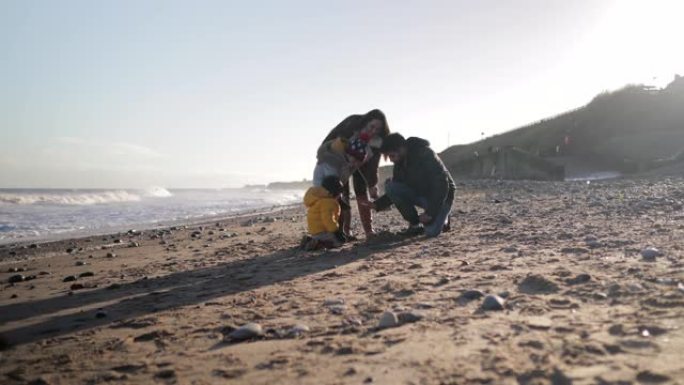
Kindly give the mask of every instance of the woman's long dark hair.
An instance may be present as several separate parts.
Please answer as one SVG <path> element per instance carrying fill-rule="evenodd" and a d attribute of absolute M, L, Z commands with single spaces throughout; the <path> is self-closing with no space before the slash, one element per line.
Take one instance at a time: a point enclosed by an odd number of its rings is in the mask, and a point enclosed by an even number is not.
<path fill-rule="evenodd" d="M 385 114 L 381 110 L 377 109 L 373 109 L 365 114 L 359 121 L 358 126 L 359 130 L 366 126 L 367 123 L 374 119 L 382 120 L 383 125 L 383 129 L 380 133 L 380 137 L 384 137 L 388 135 L 390 131 Z"/>

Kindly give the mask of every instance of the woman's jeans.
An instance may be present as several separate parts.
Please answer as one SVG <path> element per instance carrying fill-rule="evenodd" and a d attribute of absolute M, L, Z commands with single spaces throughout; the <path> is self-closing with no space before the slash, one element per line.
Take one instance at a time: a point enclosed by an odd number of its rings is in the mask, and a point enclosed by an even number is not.
<path fill-rule="evenodd" d="M 427 206 L 427 198 L 418 196 L 414 190 L 404 183 L 388 180 L 385 185 L 385 192 L 406 221 L 413 225 L 419 224 L 419 216 L 415 206 L 425 209 Z M 441 233 L 451 211 L 453 199 L 447 199 L 439 209 L 436 216 L 431 223 L 425 226 L 425 235 L 429 237 L 435 237 Z"/>

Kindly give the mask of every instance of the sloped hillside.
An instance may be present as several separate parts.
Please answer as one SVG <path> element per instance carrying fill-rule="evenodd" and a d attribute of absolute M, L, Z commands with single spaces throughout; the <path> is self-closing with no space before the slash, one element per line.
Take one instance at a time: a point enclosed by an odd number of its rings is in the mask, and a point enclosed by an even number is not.
<path fill-rule="evenodd" d="M 497 148 L 513 146 L 533 154 L 570 163 L 576 160 L 593 165 L 596 171 L 611 169 L 626 172 L 640 171 L 659 164 L 656 160 L 673 157 L 684 149 L 684 77 L 676 76 L 674 81 L 663 90 L 641 85 L 629 85 L 618 91 L 600 94 L 585 106 L 530 125 L 488 138 L 471 144 L 452 146 L 440 154 L 449 168 L 455 168 L 456 163 L 472 157 L 475 153 L 482 154 Z"/>

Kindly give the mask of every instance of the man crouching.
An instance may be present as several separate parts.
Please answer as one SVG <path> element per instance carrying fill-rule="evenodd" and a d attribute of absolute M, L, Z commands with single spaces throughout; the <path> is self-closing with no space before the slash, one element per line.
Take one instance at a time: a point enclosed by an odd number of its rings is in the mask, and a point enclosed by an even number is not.
<path fill-rule="evenodd" d="M 392 180 L 388 179 L 385 184 L 385 195 L 369 204 L 377 211 L 389 208 L 393 203 L 409 225 L 406 234 L 415 235 L 424 232 L 427 237 L 437 237 L 441 232 L 450 230 L 450 214 L 455 192 L 455 184 L 449 172 L 439 157 L 429 146 L 429 141 L 414 136 L 406 139 L 398 133 L 394 133 L 387 136 L 383 141 L 381 152 L 389 157 L 394 164 Z M 422 207 L 425 211 L 419 215 L 415 206 Z"/>

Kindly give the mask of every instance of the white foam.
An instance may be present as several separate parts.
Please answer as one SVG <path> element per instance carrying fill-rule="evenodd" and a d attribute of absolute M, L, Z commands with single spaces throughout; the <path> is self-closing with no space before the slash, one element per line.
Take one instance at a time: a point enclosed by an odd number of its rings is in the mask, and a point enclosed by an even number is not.
<path fill-rule="evenodd" d="M 162 187 L 155 186 L 144 190 L 144 195 L 147 197 L 152 197 L 163 198 L 172 197 L 173 195 L 171 192 L 166 189 Z"/>
<path fill-rule="evenodd" d="M 113 190 L 111 191 L 105 191 L 81 193 L 32 193 L 28 194 L 14 193 L 0 193 L 0 202 L 5 203 L 24 205 L 40 204 L 63 205 L 89 205 L 110 203 L 133 202 L 140 201 L 141 197 L 137 194 L 123 190 Z"/>
<path fill-rule="evenodd" d="M 124 230 L 131 228 L 142 229 L 165 223 L 231 215 L 246 211 L 300 202 L 304 194 L 304 190 L 272 190 L 252 191 L 248 189 L 233 189 L 215 190 L 201 189 L 169 191 L 161 187 L 155 187 L 143 190 L 0 190 L 0 244 L 21 240 L 64 238 L 75 234 L 84 235 Z"/>

